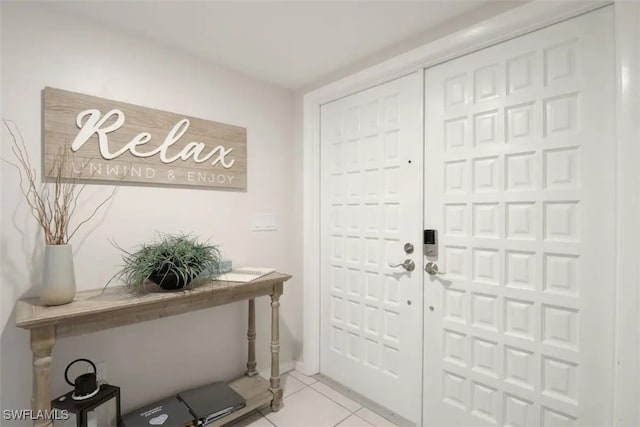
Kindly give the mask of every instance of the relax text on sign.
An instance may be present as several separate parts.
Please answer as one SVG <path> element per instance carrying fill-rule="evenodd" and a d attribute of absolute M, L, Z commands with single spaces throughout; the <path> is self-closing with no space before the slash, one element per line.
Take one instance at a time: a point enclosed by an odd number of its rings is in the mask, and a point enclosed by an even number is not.
<path fill-rule="evenodd" d="M 65 156 L 67 166 L 63 172 L 65 178 L 77 177 L 82 179 L 225 188 L 246 190 L 247 157 L 246 144 L 246 129 L 239 127 L 134 105 L 52 88 L 44 88 L 44 137 L 45 172 L 50 178 L 56 175 L 54 166 L 61 156 Z"/>

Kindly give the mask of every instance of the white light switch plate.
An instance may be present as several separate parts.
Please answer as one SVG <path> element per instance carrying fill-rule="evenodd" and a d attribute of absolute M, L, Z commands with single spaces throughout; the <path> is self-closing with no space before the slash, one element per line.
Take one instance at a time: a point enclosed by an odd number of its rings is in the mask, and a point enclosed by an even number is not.
<path fill-rule="evenodd" d="M 273 213 L 257 213 L 259 214 L 254 214 L 252 222 L 252 231 L 272 231 L 277 230 L 277 215 Z"/>

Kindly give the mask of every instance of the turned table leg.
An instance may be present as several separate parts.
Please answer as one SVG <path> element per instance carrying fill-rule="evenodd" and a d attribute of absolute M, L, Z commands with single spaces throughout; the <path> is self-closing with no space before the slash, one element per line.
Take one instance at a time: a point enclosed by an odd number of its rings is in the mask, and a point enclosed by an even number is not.
<path fill-rule="evenodd" d="M 273 412 L 278 411 L 282 408 L 283 404 L 282 400 L 283 396 L 283 392 L 280 385 L 279 354 L 280 347 L 279 338 L 279 298 L 283 291 L 283 283 L 275 284 L 271 297 L 272 317 L 271 333 L 272 337 L 271 344 L 271 366 L 270 389 L 273 394 L 273 398 L 271 406 Z"/>
<path fill-rule="evenodd" d="M 31 347 L 33 358 L 32 408 L 35 415 L 41 411 L 48 414 L 51 409 L 51 381 L 50 376 L 51 352 L 55 342 L 55 326 L 44 326 L 36 329 L 31 329 Z M 45 419 L 36 419 L 34 422 L 34 427 L 45 427 L 52 426 L 52 421 Z"/>
<path fill-rule="evenodd" d="M 255 340 L 256 340 L 255 317 L 255 299 L 249 299 L 248 318 L 248 330 L 247 334 L 248 344 L 248 356 L 247 369 L 245 373 L 248 376 L 253 376 L 257 374 L 256 367 Z"/>

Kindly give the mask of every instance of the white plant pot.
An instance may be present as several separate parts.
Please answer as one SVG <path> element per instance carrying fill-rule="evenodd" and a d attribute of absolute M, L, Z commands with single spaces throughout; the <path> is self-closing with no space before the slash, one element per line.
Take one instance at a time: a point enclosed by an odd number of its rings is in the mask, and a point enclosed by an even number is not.
<path fill-rule="evenodd" d="M 44 255 L 43 275 L 40 296 L 40 300 L 41 304 L 49 306 L 66 304 L 72 301 L 76 292 L 75 278 L 72 249 L 71 245 L 46 245 Z"/>

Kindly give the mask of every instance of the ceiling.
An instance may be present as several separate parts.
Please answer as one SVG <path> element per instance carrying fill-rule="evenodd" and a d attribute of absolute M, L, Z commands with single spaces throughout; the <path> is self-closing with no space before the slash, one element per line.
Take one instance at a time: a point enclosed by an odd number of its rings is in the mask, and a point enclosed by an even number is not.
<path fill-rule="evenodd" d="M 300 89 L 333 73 L 426 32 L 456 17 L 483 7 L 488 2 L 483 0 L 375 1 L 199 1 L 106 1 L 73 1 L 55 2 L 55 6 L 69 13 L 79 14 L 132 34 L 140 36 L 206 59 L 229 68 L 289 89 Z"/>

